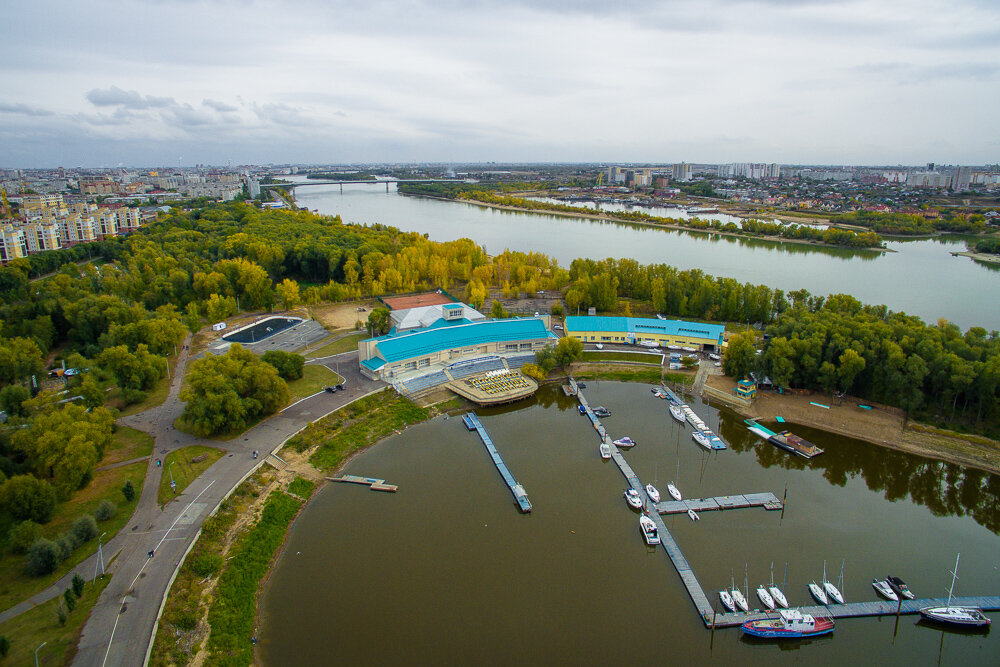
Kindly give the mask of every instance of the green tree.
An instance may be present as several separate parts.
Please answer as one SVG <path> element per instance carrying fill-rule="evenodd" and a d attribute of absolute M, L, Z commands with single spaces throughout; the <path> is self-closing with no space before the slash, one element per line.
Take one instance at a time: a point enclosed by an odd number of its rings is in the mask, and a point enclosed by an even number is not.
<path fill-rule="evenodd" d="M 129 389 L 138 391 L 149 390 L 166 374 L 167 362 L 163 357 L 151 353 L 145 344 L 139 344 L 134 352 L 130 352 L 128 347 L 120 345 L 103 350 L 97 357 L 97 361 L 101 367 L 113 375 L 119 387 L 123 390 Z"/>
<path fill-rule="evenodd" d="M 31 475 L 15 475 L 8 479 L 0 488 L 0 508 L 10 513 L 15 520 L 22 521 L 29 519 L 37 523 L 45 523 L 51 518 L 56 502 L 56 492 L 50 484 Z"/>
<path fill-rule="evenodd" d="M 126 502 L 130 502 L 136 497 L 136 492 L 131 480 L 127 480 L 121 489 Z"/>
<path fill-rule="evenodd" d="M 83 398 L 84 404 L 89 408 L 95 408 L 103 405 L 106 395 L 100 386 L 93 374 L 87 374 L 83 379 L 78 387 L 74 388 L 74 392 Z"/>
<path fill-rule="evenodd" d="M 9 543 L 12 550 L 16 553 L 26 553 L 30 546 L 41 537 L 41 527 L 34 521 L 29 519 L 21 522 L 10 531 L 9 538 Z"/>
<path fill-rule="evenodd" d="M 539 382 L 545 381 L 547 375 L 536 363 L 527 363 L 521 366 L 520 372 L 525 375 L 534 379 Z"/>
<path fill-rule="evenodd" d="M 23 401 L 30 399 L 30 390 L 22 385 L 9 385 L 0 390 L 0 408 L 12 416 L 24 416 L 28 413 L 22 405 Z"/>
<path fill-rule="evenodd" d="M 77 598 L 72 588 L 67 588 L 64 593 L 63 598 L 65 601 L 66 607 L 69 612 L 72 612 L 75 608 L 77 602 Z"/>
<path fill-rule="evenodd" d="M 5 636 L 0 636 L 0 657 L 6 657 L 9 652 L 11 643 L 9 639 Z"/>
<path fill-rule="evenodd" d="M 847 349 L 839 358 L 839 366 L 837 372 L 841 391 L 846 393 L 850 392 L 856 378 L 864 369 L 866 365 L 866 360 L 853 349 Z"/>
<path fill-rule="evenodd" d="M 578 339 L 571 336 L 567 336 L 559 339 L 555 347 L 555 357 L 559 366 L 563 368 L 567 368 L 575 361 L 582 357 L 583 349 L 583 343 Z"/>
<path fill-rule="evenodd" d="M 78 598 L 82 596 L 84 591 L 85 585 L 85 580 L 78 574 L 74 574 L 71 585 L 74 593 Z"/>
<path fill-rule="evenodd" d="M 501 301 L 497 299 L 493 299 L 491 307 L 491 317 L 495 319 L 502 319 L 507 317 L 507 314 L 505 310 Z"/>
<path fill-rule="evenodd" d="M 302 355 L 278 350 L 268 350 L 261 357 L 262 361 L 271 365 L 276 369 L 280 377 L 286 380 L 294 380 L 302 378 L 305 359 Z"/>
<path fill-rule="evenodd" d="M 729 340 L 723 356 L 723 369 L 726 375 L 738 380 L 746 377 L 756 368 L 756 355 L 755 336 L 751 333 L 733 335 Z"/>
<path fill-rule="evenodd" d="M 0 382 L 7 383 L 17 382 L 32 375 L 40 375 L 44 369 L 42 352 L 34 340 L 26 338 L 15 337 L 7 340 L 0 340 Z"/>
<path fill-rule="evenodd" d="M 545 347 L 535 352 L 536 364 L 543 374 L 543 377 L 547 376 L 555 367 L 558 362 L 556 358 L 555 347 L 552 345 L 546 345 Z"/>
<path fill-rule="evenodd" d="M 43 538 L 38 540 L 30 547 L 26 556 L 26 571 L 30 576 L 39 577 L 49 574 L 55 570 L 59 562 L 58 554 L 56 545 L 51 541 Z"/>
<path fill-rule="evenodd" d="M 94 514 L 94 518 L 98 521 L 106 521 L 114 517 L 117 512 L 117 507 L 114 502 L 108 499 L 104 499 L 95 509 Z"/>
<path fill-rule="evenodd" d="M 94 517 L 90 515 L 84 515 L 76 520 L 73 524 L 71 530 L 79 543 L 82 544 L 97 536 L 99 531 Z"/>
<path fill-rule="evenodd" d="M 296 281 L 286 278 L 276 287 L 277 298 L 282 304 L 283 309 L 289 310 L 297 306 L 301 299 L 299 285 Z"/>
<path fill-rule="evenodd" d="M 384 335 L 389 332 L 390 318 L 390 313 L 388 309 L 383 307 L 379 307 L 372 310 L 369 314 L 367 323 L 369 334 L 373 337 Z"/>

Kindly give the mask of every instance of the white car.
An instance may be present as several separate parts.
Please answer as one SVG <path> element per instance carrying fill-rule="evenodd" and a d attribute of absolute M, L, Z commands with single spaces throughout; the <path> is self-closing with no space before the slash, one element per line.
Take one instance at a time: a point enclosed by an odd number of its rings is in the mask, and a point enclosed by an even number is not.
<path fill-rule="evenodd" d="M 561 331 L 565 328 L 561 325 L 557 324 L 552 326 L 553 330 L 556 330 Z"/>

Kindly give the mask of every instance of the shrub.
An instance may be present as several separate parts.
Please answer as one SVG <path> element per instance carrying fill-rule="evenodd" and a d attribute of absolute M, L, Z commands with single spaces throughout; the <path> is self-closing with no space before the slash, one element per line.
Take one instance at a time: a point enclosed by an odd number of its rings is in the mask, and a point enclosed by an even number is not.
<path fill-rule="evenodd" d="M 562 304 L 557 302 L 552 305 L 551 310 L 551 315 L 559 316 L 563 315 L 564 311 Z"/>
<path fill-rule="evenodd" d="M 55 542 L 58 560 L 61 562 L 69 557 L 79 544 L 76 537 L 71 531 L 60 536 Z"/>
<path fill-rule="evenodd" d="M 85 580 L 78 574 L 74 574 L 71 585 L 74 593 L 77 597 L 82 597 L 84 590 L 85 584 Z"/>
<path fill-rule="evenodd" d="M 56 614 L 58 622 L 60 626 L 64 626 L 67 620 L 67 611 L 64 605 L 60 602 L 56 610 Z"/>
<path fill-rule="evenodd" d="M 95 508 L 94 517 L 97 521 L 106 521 L 114 517 L 117 512 L 117 506 L 111 500 L 105 499 Z"/>
<path fill-rule="evenodd" d="M 56 569 L 59 561 L 56 544 L 49 540 L 42 538 L 35 541 L 29 549 L 26 558 L 26 570 L 29 575 L 37 577 L 43 576 L 52 572 Z"/>
<path fill-rule="evenodd" d="M 201 553 L 189 559 L 189 569 L 196 575 L 203 578 L 211 576 L 218 572 L 223 563 L 222 555 L 215 553 Z"/>
<path fill-rule="evenodd" d="M 10 647 L 10 640 L 5 636 L 0 636 L 0 657 L 5 657 L 9 653 Z"/>
<path fill-rule="evenodd" d="M 122 488 L 122 492 L 126 502 L 131 502 L 135 498 L 136 492 L 131 480 L 127 480 Z"/>
<path fill-rule="evenodd" d="M 72 612 L 76 606 L 77 598 L 72 589 L 67 588 L 65 591 L 63 597 L 65 601 L 66 606 L 69 612 Z"/>
<path fill-rule="evenodd" d="M 12 550 L 16 553 L 26 553 L 33 543 L 35 543 L 41 536 L 40 525 L 29 519 L 18 524 L 9 534 L 9 543 Z"/>
<path fill-rule="evenodd" d="M 56 500 L 56 493 L 54 488 L 46 482 L 31 475 L 15 475 L 6 481 L 0 489 L 0 508 L 5 509 L 11 513 L 15 520 L 22 520 L 30 519 L 38 523 L 45 523 L 50 519 L 55 508 Z"/>
<path fill-rule="evenodd" d="M 76 538 L 79 544 L 83 544 L 98 535 L 98 530 L 96 522 L 93 516 L 89 515 L 84 515 L 76 520 L 73 525 L 71 531 Z"/>
<path fill-rule="evenodd" d="M 278 372 L 279 376 L 286 380 L 295 380 L 301 378 L 303 374 L 304 356 L 279 350 L 268 350 L 261 357 L 261 361 L 269 364 L 275 368 Z"/>

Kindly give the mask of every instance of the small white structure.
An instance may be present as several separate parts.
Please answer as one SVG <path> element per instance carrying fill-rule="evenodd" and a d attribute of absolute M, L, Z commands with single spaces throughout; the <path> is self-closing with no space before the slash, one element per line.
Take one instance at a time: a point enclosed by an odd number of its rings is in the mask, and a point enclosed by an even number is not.
<path fill-rule="evenodd" d="M 223 330 L 227 328 L 226 322 L 220 322 L 212 325 L 214 326 L 212 327 L 213 331 L 218 331 Z"/>

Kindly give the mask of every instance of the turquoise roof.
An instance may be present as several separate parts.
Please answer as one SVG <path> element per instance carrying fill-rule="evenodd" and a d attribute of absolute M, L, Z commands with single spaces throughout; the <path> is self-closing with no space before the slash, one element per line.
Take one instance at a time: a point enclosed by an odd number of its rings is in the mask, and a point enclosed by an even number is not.
<path fill-rule="evenodd" d="M 450 349 L 499 342 L 530 340 L 544 338 L 556 338 L 545 327 L 542 320 L 533 318 L 519 319 L 493 320 L 469 323 L 465 320 L 453 326 L 444 326 L 437 322 L 431 327 L 374 338 L 378 355 L 384 358 L 386 362 L 393 362 Z"/>
<path fill-rule="evenodd" d="M 375 371 L 385 365 L 385 361 L 376 357 L 372 357 L 374 358 L 367 359 L 360 362 L 362 366 L 364 366 L 370 370 Z"/>
<path fill-rule="evenodd" d="M 721 344 L 723 334 L 725 329 L 724 325 L 702 323 L 677 320 L 662 320 L 650 318 L 636 318 L 593 316 L 570 316 L 565 319 L 567 332 L 597 331 L 611 333 L 624 333 L 636 335 L 660 335 L 706 339 Z"/>

